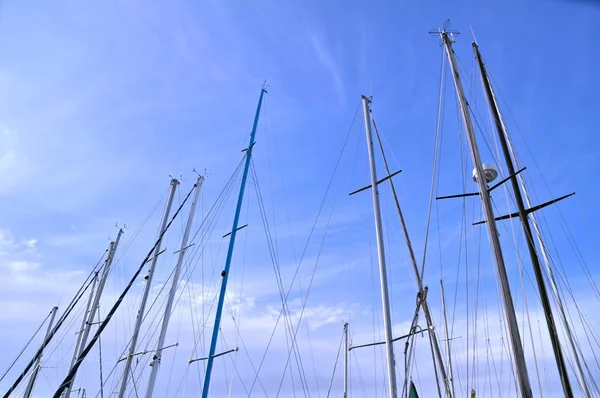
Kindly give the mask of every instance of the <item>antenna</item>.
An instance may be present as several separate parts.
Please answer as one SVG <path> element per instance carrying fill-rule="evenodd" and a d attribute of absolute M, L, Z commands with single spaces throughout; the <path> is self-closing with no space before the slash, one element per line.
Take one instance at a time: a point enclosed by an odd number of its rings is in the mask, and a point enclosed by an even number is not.
<path fill-rule="evenodd" d="M 471 25 L 470 28 L 473 38 L 473 42 L 474 40 L 475 44 L 478 44 L 477 40 L 475 36 L 474 31 Z"/>
<path fill-rule="evenodd" d="M 128 228 L 128 226 L 124 223 L 122 227 L 119 227 L 119 223 L 117 222 L 115 222 L 115 228 L 117 228 L 123 230 L 127 230 Z M 111 241 L 112 241 L 112 239 L 109 234 L 109 236 L 108 240 Z"/>
<path fill-rule="evenodd" d="M 428 32 L 431 35 L 438 36 L 441 38 L 443 34 L 445 34 L 450 38 L 451 42 L 455 42 L 455 41 L 454 37 L 459 35 L 460 33 L 458 30 L 450 29 L 451 23 L 450 19 L 447 19 L 444 23 L 442 29 L 433 29 Z M 443 45 L 443 41 L 440 40 L 440 45 Z"/>
<path fill-rule="evenodd" d="M 198 176 L 202 176 L 206 178 L 212 174 L 207 174 L 207 170 L 205 167 L 204 171 L 204 174 L 201 174 L 196 170 L 195 165 L 192 171 L 198 175 Z"/>

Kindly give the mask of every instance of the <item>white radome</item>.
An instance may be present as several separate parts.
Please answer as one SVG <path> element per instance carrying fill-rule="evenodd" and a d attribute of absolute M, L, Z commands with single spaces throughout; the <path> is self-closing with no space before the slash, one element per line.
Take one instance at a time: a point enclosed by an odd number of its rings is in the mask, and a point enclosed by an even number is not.
<path fill-rule="evenodd" d="M 483 171 L 486 178 L 486 183 L 489 183 L 493 181 L 497 178 L 498 174 L 497 170 L 493 165 L 489 164 L 482 164 Z M 478 169 L 474 168 L 472 173 L 472 177 L 475 182 L 477 182 L 477 170 Z"/>

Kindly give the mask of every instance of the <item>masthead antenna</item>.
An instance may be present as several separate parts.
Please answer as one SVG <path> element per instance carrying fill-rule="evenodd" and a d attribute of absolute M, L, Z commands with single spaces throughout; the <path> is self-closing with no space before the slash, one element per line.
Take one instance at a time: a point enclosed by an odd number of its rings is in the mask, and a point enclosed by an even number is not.
<path fill-rule="evenodd" d="M 471 25 L 470 28 L 473 38 L 473 42 L 478 45 L 478 43 L 472 27 Z"/>
<path fill-rule="evenodd" d="M 459 35 L 460 33 L 458 30 L 450 29 L 451 23 L 450 19 L 447 19 L 444 23 L 442 28 L 434 29 L 433 29 L 428 32 L 430 35 L 439 36 L 441 39 L 443 35 L 447 35 L 450 38 L 451 42 L 455 42 L 454 37 Z M 444 42 L 440 41 L 440 45 L 444 44 L 442 43 Z"/>

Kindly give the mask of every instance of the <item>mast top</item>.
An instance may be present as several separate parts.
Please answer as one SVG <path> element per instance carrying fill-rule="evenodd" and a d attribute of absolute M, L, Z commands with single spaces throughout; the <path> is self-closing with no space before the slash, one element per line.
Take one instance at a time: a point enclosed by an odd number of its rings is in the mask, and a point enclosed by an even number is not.
<path fill-rule="evenodd" d="M 442 28 L 434 29 L 430 30 L 428 33 L 431 35 L 443 37 L 446 36 L 449 38 L 451 42 L 455 42 L 455 41 L 454 37 L 459 35 L 460 33 L 458 30 L 450 29 L 451 23 L 450 19 L 447 19 L 444 23 Z"/>
<path fill-rule="evenodd" d="M 271 87 L 268 84 L 267 86 L 267 81 L 265 80 L 263 83 L 261 90 L 266 93 L 268 93 L 267 90 L 267 88 Z"/>

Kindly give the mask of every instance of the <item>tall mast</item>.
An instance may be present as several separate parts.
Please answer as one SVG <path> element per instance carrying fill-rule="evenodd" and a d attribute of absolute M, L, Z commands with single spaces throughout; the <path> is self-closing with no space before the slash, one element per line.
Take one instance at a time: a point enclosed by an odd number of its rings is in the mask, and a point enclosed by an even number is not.
<path fill-rule="evenodd" d="M 156 350 L 151 364 L 152 368 L 149 379 L 145 397 L 150 398 L 152 397 L 155 384 L 160 363 L 168 326 L 172 310 L 173 303 L 178 284 L 182 266 L 186 251 L 188 247 L 188 240 L 201 187 L 204 180 L 204 176 L 199 176 L 195 186 L 195 191 L 184 233 L 182 240 L 171 286 L 165 309 L 160 333 Z"/>
<path fill-rule="evenodd" d="M 505 314 L 507 321 L 514 362 L 522 398 L 532 398 L 532 392 L 522 344 L 511 292 L 495 219 L 485 173 L 480 156 L 479 149 L 469 113 L 468 104 L 463 89 L 452 46 L 452 41 L 445 30 L 439 32 L 448 57 L 464 123 L 475 170 L 479 193 L 484 210 L 489 239 L 492 245 L 494 258 L 500 282 Z"/>
<path fill-rule="evenodd" d="M 348 324 L 347 321 L 344 325 L 344 377 L 343 394 L 343 398 L 348 398 L 348 390 L 349 368 L 349 353 L 348 330 Z"/>
<path fill-rule="evenodd" d="M 568 320 L 561 296 L 558 289 L 558 285 L 551 267 L 550 261 L 535 214 L 536 213 L 530 213 L 532 223 L 540 249 L 541 254 L 551 283 L 552 288 L 568 340 L 574 357 L 580 384 L 586 397 L 592 397 L 582 364 L 573 332 Z M 524 181 L 520 173 L 518 177 L 524 196 L 527 205 L 530 209 L 532 206 Z M 513 156 L 516 157 L 507 134 L 507 142 Z M 593 379 L 591 383 L 595 384 Z"/>
<path fill-rule="evenodd" d="M 132 361 L 135 352 L 137 341 L 141 327 L 142 321 L 144 317 L 145 309 L 151 287 L 153 276 L 160 252 L 163 235 L 166 229 L 172 204 L 176 189 L 179 183 L 177 179 L 173 178 L 170 183 L 171 187 L 169 195 L 158 234 L 159 240 L 156 245 L 148 272 L 140 306 L 137 315 L 128 355 L 126 359 L 118 397 L 123 398 L 126 390 Z"/>
<path fill-rule="evenodd" d="M 539 226 L 536 218 L 535 213 L 531 213 L 531 219 L 532 223 L 540 249 L 541 254 L 551 283 L 551 285 L 560 314 L 563 325 L 574 357 L 580 384 L 586 397 L 590 398 L 592 395 L 589 389 L 588 382 L 586 378 L 573 332 L 568 320 L 561 296 L 558 289 L 558 285 L 551 267 L 551 263 L 544 244 Z M 531 209 L 532 205 L 528 195 L 524 181 L 521 175 L 518 176 L 527 206 Z M 511 153 L 515 156 L 507 136 L 507 143 L 511 149 Z"/>
<path fill-rule="evenodd" d="M 96 272 L 93 279 L 88 301 L 86 306 L 86 310 L 83 315 L 82 320 L 81 326 L 78 333 L 78 336 L 74 350 L 70 368 L 72 368 L 79 354 L 82 340 L 85 330 L 88 324 L 89 319 L 89 315 L 92 304 L 94 298 L 95 288 L 98 281 L 98 272 Z M 110 258 L 114 244 L 114 242 L 110 242 L 108 254 L 107 259 Z M 71 389 L 69 386 L 65 391 L 65 398 L 69 397 Z"/>
<path fill-rule="evenodd" d="M 517 183 L 516 172 L 506 138 L 507 132 L 504 124 L 501 118 L 500 110 L 494 95 L 488 75 L 477 44 L 474 41 L 472 44 L 481 74 L 482 81 L 486 94 L 489 105 L 493 115 L 496 128 L 511 182 L 519 215 L 523 229 L 537 284 L 549 334 L 551 341 L 557 366 L 561 381 L 565 397 L 572 398 L 573 394 L 569 378 L 567 366 L 562 351 L 559 338 L 554 319 L 539 259 L 534 242 L 527 212 L 518 182 Z"/>
<path fill-rule="evenodd" d="M 423 283 L 423 279 L 419 270 L 408 230 L 392 178 L 388 178 L 396 207 L 397 212 L 399 216 L 413 270 L 417 283 L 419 304 L 422 308 L 425 316 L 429 332 L 428 334 L 432 350 L 434 362 L 437 362 L 445 386 L 446 396 L 450 398 L 454 397 L 454 390 L 452 384 L 452 369 L 449 370 L 450 380 L 448 377 L 440 349 L 436 331 L 428 304 L 427 297 L 427 288 Z M 392 176 L 389 167 L 379 135 L 375 120 L 373 117 L 373 123 L 380 147 L 385 168 L 388 176 Z M 436 374 L 436 382 L 438 382 L 438 378 Z M 450 368 L 452 363 L 449 363 Z"/>
<path fill-rule="evenodd" d="M 79 345 L 76 348 L 71 365 L 72 369 L 78 357 L 79 357 L 85 348 L 92 324 L 93 324 L 96 312 L 99 306 L 100 301 L 109 273 L 123 230 L 120 229 L 114 242 L 111 242 L 109 251 L 95 295 L 87 315 L 87 319 L 78 340 Z M 64 398 L 69 398 L 75 378 L 74 376 L 69 386 L 65 390 Z M 94 279 L 92 288 L 92 292 L 96 282 Z"/>
<path fill-rule="evenodd" d="M 386 351 L 388 382 L 390 398 L 397 398 L 397 387 L 395 367 L 395 361 L 393 349 L 393 341 L 390 311 L 385 254 L 378 189 L 376 167 L 374 155 L 370 113 L 370 99 L 363 95 L 362 98 L 367 145 L 370 167 L 370 172 L 374 215 L 375 223 L 381 290 L 383 312 L 384 332 L 384 336 Z"/>
<path fill-rule="evenodd" d="M 518 210 L 526 240 L 542 303 L 554 354 L 564 393 L 566 397 L 572 397 L 573 393 L 566 363 L 560 346 L 560 342 L 543 276 L 539 258 L 533 240 L 533 235 L 529 222 L 529 218 L 517 179 L 510 149 L 508 143 L 508 133 L 486 69 L 477 43 L 473 42 L 473 48 L 481 74 L 481 78 L 494 119 L 500 142 L 508 170 Z M 586 383 L 584 374 L 575 345 L 569 324 L 566 319 L 563 306 L 545 250 L 537 225 L 534 219 L 534 226 L 545 261 L 550 280 L 573 352 L 581 383 L 587 397 L 591 395 Z M 531 206 L 528 199 L 527 205 Z"/>
<path fill-rule="evenodd" d="M 42 355 L 41 351 L 36 360 L 35 368 L 32 374 L 24 394 L 23 398 L 30 398 L 40 367 L 40 363 Z M 50 334 L 52 330 L 53 323 L 58 309 L 55 305 L 51 311 L 51 315 L 45 336 L 43 340 L 46 340 Z"/>
<path fill-rule="evenodd" d="M 238 226 L 243 200 L 246 182 L 251 160 L 252 150 L 255 143 L 255 138 L 263 97 L 267 90 L 263 87 L 261 90 L 250 137 L 249 145 L 245 152 L 245 162 L 238 199 L 232 227 L 227 255 L 224 269 L 221 273 L 222 279 L 216 311 L 209 352 L 207 359 L 206 371 L 202 393 L 202 398 L 208 398 L 211 377 L 214 358 L 220 325 L 226 290 L 229 273 Z"/>

